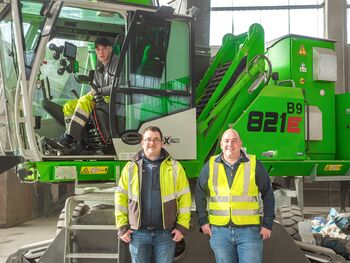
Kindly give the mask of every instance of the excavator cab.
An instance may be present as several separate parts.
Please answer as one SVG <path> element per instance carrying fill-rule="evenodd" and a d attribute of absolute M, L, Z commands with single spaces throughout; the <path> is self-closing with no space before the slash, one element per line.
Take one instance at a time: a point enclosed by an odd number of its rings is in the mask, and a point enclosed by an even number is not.
<path fill-rule="evenodd" d="M 191 38 L 191 17 L 174 15 L 172 8 L 161 8 L 157 11 L 153 8 L 138 8 L 128 5 L 113 5 L 105 3 L 99 6 L 90 7 L 84 3 L 79 4 L 55 1 L 45 3 L 22 1 L 15 1 L 20 7 L 18 11 L 20 30 L 13 36 L 24 45 L 17 52 L 23 60 L 18 62 L 18 68 L 22 68 L 26 73 L 17 77 L 21 80 L 13 90 L 18 91 L 11 95 L 18 102 L 8 106 L 20 120 L 13 131 L 16 137 L 13 141 L 19 140 L 18 151 L 28 155 L 26 159 L 39 161 L 46 158 L 64 160 L 70 157 L 46 147 L 41 138 L 56 138 L 64 134 L 69 118 L 63 112 L 64 105 L 90 91 L 91 85 L 78 76 L 88 76 L 91 70 L 96 70 L 96 56 L 94 52 L 94 40 L 101 36 L 108 38 L 114 45 L 114 50 L 119 59 L 118 72 L 111 72 L 115 77 L 109 103 L 91 114 L 91 122 L 84 131 L 81 146 L 84 150 L 77 150 L 69 155 L 82 155 L 89 159 L 115 159 L 126 160 L 137 151 L 140 135 L 145 126 L 158 125 L 164 132 L 170 152 L 180 157 L 180 153 L 188 153 L 185 159 L 196 159 L 195 128 L 196 124 L 192 85 L 191 58 L 193 52 Z M 103 112 L 103 121 L 98 122 L 97 112 Z M 22 111 L 14 108 L 16 103 L 22 107 Z M 186 127 L 186 130 L 171 127 Z"/>

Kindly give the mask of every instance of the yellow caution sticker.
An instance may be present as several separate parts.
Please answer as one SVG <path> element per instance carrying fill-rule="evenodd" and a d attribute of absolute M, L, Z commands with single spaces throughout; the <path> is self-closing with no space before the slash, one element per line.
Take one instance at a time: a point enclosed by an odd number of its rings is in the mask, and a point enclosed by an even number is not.
<path fill-rule="evenodd" d="M 343 165 L 341 164 L 329 164 L 325 166 L 324 171 L 340 171 L 342 169 Z"/>
<path fill-rule="evenodd" d="M 299 55 L 306 56 L 307 54 L 306 50 L 304 46 L 305 45 L 301 45 L 299 50 L 298 53 Z"/>
<path fill-rule="evenodd" d="M 82 166 L 80 170 L 80 174 L 107 174 L 108 170 L 108 166 L 96 166 L 98 167 L 92 166 Z"/>

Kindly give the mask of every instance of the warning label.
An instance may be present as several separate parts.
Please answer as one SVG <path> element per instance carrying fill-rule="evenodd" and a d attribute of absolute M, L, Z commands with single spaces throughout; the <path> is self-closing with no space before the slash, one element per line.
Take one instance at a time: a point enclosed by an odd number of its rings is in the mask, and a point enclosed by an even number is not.
<path fill-rule="evenodd" d="M 108 166 L 104 166 L 92 167 L 82 166 L 80 170 L 80 174 L 107 174 L 108 170 Z"/>
<path fill-rule="evenodd" d="M 307 54 L 306 50 L 304 46 L 305 45 L 301 45 L 301 46 L 298 52 L 299 55 L 306 56 Z"/>
<path fill-rule="evenodd" d="M 330 165 L 326 165 L 324 169 L 324 171 L 340 171 L 342 169 L 343 165 L 341 164 L 328 164 Z"/>

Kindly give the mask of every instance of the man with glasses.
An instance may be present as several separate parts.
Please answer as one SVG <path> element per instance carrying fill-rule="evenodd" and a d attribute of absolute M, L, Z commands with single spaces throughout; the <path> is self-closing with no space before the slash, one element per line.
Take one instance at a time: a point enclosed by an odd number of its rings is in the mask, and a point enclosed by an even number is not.
<path fill-rule="evenodd" d="M 126 243 L 129 243 L 129 247 L 133 263 L 150 263 L 152 256 L 157 263 L 168 263 L 173 262 L 175 251 L 175 243 L 181 241 L 189 227 L 190 217 L 191 195 L 188 181 L 185 173 L 180 163 L 173 159 L 166 150 L 162 148 L 162 133 L 158 127 L 150 126 L 143 131 L 143 136 L 141 144 L 142 150 L 136 154 L 133 160 L 127 163 L 122 172 L 115 194 L 115 211 L 116 223 L 119 238 Z"/>
<path fill-rule="evenodd" d="M 202 170 L 196 186 L 195 199 L 199 223 L 204 234 L 209 235 L 211 248 L 214 252 L 217 263 L 257 263 L 262 262 L 262 256 L 263 240 L 270 238 L 274 215 L 274 196 L 268 173 L 254 155 L 246 154 L 242 149 L 242 142 L 240 136 L 236 130 L 232 129 L 228 129 L 223 134 L 220 144 L 223 153 L 216 156 L 212 156 Z M 260 224 L 259 202 L 258 201 L 259 191 L 263 201 L 263 213 L 262 223 Z"/>

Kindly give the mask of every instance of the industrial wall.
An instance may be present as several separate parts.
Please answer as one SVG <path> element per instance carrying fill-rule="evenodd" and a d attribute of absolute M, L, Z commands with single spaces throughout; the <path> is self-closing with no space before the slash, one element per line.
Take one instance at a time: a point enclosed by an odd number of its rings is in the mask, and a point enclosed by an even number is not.
<path fill-rule="evenodd" d="M 325 0 L 325 38 L 333 39 L 337 41 L 336 46 L 337 59 L 338 71 L 338 79 L 336 85 L 336 93 L 340 93 L 349 92 L 349 75 L 350 71 L 348 65 L 350 64 L 348 60 L 349 56 L 349 48 L 347 44 L 347 31 L 346 8 L 346 0 Z"/>

